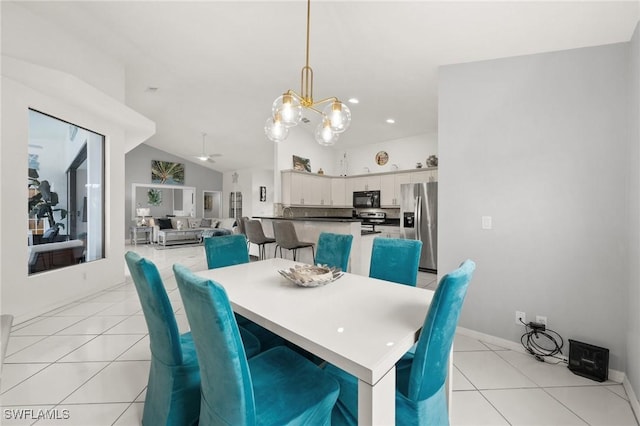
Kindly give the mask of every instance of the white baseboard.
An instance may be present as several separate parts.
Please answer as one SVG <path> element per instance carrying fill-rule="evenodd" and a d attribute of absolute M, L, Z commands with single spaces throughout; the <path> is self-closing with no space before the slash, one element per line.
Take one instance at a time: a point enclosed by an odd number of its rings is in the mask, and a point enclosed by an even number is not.
<path fill-rule="evenodd" d="M 635 415 L 637 421 L 640 423 L 640 402 L 633 389 L 631 384 L 625 374 L 624 379 L 622 383 L 630 402 L 631 407 Z"/>
<path fill-rule="evenodd" d="M 463 327 L 457 327 L 457 333 L 494 345 L 518 352 L 529 354 L 522 345 L 521 343 L 508 340 L 465 328 Z M 614 369 L 609 369 L 608 374 L 608 379 L 614 382 L 624 384 L 625 380 L 627 382 L 625 373 Z M 567 361 L 569 357 L 563 356 L 559 357 Z M 556 361 L 548 361 L 552 363 Z"/>

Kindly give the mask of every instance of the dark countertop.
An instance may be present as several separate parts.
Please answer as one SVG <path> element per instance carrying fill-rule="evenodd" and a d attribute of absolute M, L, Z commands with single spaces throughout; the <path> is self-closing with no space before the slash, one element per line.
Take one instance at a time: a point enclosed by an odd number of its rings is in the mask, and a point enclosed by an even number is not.
<path fill-rule="evenodd" d="M 345 217 L 294 217 L 290 218 L 286 217 L 262 216 L 253 216 L 253 218 L 260 219 L 280 220 L 303 221 L 329 222 L 361 222 L 362 220 L 357 218 Z"/>

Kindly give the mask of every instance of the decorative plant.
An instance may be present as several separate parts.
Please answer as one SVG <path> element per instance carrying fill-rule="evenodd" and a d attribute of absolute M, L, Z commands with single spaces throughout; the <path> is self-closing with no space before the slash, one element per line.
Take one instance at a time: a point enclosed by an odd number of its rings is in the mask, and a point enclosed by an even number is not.
<path fill-rule="evenodd" d="M 56 222 L 54 215 L 58 211 L 61 221 L 67 217 L 67 210 L 62 208 L 53 208 L 59 204 L 59 198 L 57 193 L 52 191 L 50 183 L 46 180 L 40 181 L 38 171 L 30 167 L 28 178 L 29 182 L 28 187 L 35 191 L 30 191 L 30 196 L 28 202 L 28 210 L 31 217 L 35 217 L 39 219 L 46 218 L 50 227 L 66 228 L 63 222 Z"/>
<path fill-rule="evenodd" d="M 147 193 L 148 197 L 148 204 L 154 206 L 158 206 L 162 204 L 162 194 L 161 190 L 155 189 L 151 188 L 153 189 L 149 189 Z"/>

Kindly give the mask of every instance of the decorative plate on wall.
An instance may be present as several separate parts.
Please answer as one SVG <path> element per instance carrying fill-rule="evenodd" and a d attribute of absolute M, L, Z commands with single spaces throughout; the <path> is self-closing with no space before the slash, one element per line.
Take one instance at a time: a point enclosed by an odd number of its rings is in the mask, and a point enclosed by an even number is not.
<path fill-rule="evenodd" d="M 381 151 L 376 154 L 375 160 L 378 165 L 384 165 L 387 163 L 389 158 L 388 153 L 384 151 Z"/>

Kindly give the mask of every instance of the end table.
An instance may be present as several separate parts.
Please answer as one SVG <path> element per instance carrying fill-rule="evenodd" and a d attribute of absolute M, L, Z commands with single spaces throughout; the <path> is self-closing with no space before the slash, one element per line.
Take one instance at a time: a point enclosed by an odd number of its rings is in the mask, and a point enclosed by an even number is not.
<path fill-rule="evenodd" d="M 149 226 L 130 226 L 130 232 L 131 244 L 136 246 L 138 242 L 143 242 L 144 244 L 148 244 L 152 242 L 152 238 L 153 228 Z M 142 233 L 143 240 L 140 240 L 138 234 Z"/>

